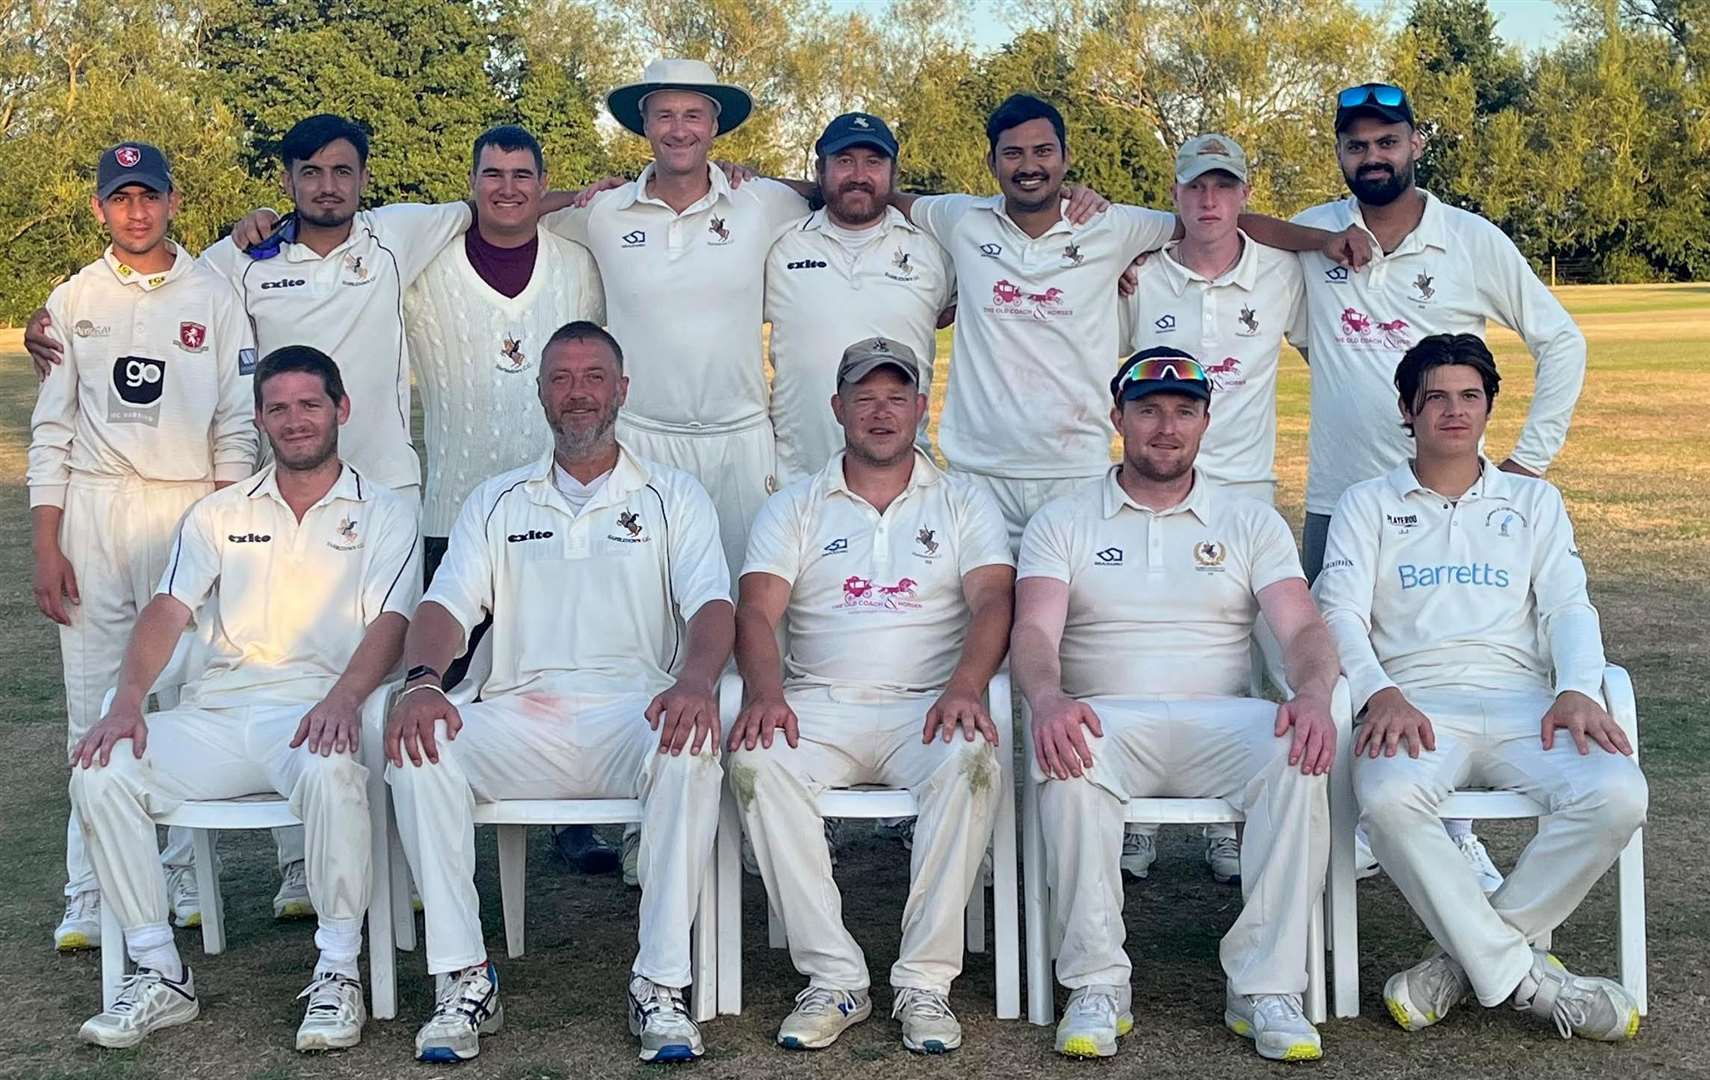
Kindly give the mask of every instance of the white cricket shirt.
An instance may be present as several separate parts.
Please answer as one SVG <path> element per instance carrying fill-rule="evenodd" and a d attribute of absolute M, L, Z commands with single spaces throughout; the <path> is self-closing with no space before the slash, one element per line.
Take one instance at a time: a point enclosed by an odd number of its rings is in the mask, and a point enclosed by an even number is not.
<path fill-rule="evenodd" d="M 103 256 L 54 289 L 46 305 L 51 321 L 49 333 L 64 345 L 63 362 L 52 366 L 40 389 L 32 416 L 27 475 L 31 505 L 64 506 L 66 486 L 73 476 L 134 477 L 164 481 L 237 481 L 254 472 L 257 442 L 250 377 L 256 359 L 250 332 L 226 283 L 177 245 L 174 263 L 165 273 L 146 275 L 132 269 L 109 247 Z"/>
<path fill-rule="evenodd" d="M 847 684 L 918 693 L 940 690 L 947 682 L 959 661 L 971 614 L 963 587 L 963 576 L 985 565 L 1012 566 L 1005 523 L 992 496 L 968 481 L 945 474 L 917 449 L 910 478 L 903 492 L 881 513 L 847 487 L 841 452 L 815 475 L 795 482 L 769 498 L 751 529 L 743 573 L 768 573 L 790 583 L 786 686 Z"/>
<path fill-rule="evenodd" d="M 407 343 L 423 404 L 426 474 L 421 530 L 425 536 L 447 537 L 461 507 L 474 487 L 494 475 L 534 461 L 552 442 L 536 393 L 540 354 L 548 338 L 563 325 L 578 320 L 605 323 L 604 297 L 597 268 L 588 249 L 540 228 L 534 270 L 525 289 L 513 299 L 495 291 L 471 266 L 461 237 L 445 245 L 405 294 L 404 313 Z"/>
<path fill-rule="evenodd" d="M 768 415 L 761 341 L 765 260 L 778 233 L 807 212 L 807 202 L 783 183 L 755 178 L 732 190 L 722 171 L 709 165 L 710 190 L 681 214 L 646 191 L 654 169 L 650 162 L 636 181 L 598 195 L 588 207 L 560 210 L 541 219 L 547 228 L 591 249 L 604 282 L 609 330 L 621 344 L 631 385 L 624 413 L 656 426 L 709 434 L 753 425 Z"/>
<path fill-rule="evenodd" d="M 1162 247 L 1174 235 L 1174 214 L 1117 204 L 1078 227 L 1062 218 L 1039 238 L 1031 238 L 1005 214 L 1003 196 L 943 195 L 917 198 L 909 215 L 946 249 L 955 266 L 959 299 L 951 369 L 940 427 L 940 447 L 951 467 L 1007 478 L 1039 479 L 1094 474 L 1111 462 L 1108 381 L 1116 369 L 1119 344 L 1116 283 L 1136 255 Z"/>
<path fill-rule="evenodd" d="M 411 441 L 409 363 L 403 312 L 404 293 L 431 260 L 472 222 L 468 205 L 461 202 L 434 205 L 394 204 L 356 213 L 348 239 L 323 258 L 306 245 L 286 243 L 272 259 L 256 260 L 239 250 L 227 236 L 204 252 L 202 260 L 232 282 L 254 330 L 260 356 L 286 345 L 310 345 L 330 355 L 338 365 L 351 402 L 351 418 L 340 434 L 340 454 L 370 480 L 393 488 L 421 484 L 420 465 Z"/>
<path fill-rule="evenodd" d="M 682 659 L 685 623 L 709 601 L 730 602 L 729 579 L 714 508 L 704 489 L 686 472 L 640 459 L 620 444 L 619 462 L 579 512 L 574 513 L 553 480 L 553 455 L 483 482 L 465 504 L 449 537 L 449 548 L 424 600 L 441 604 L 468 632 L 492 613 L 493 668 L 483 690 L 485 697 L 534 689 L 587 694 L 657 693 L 670 685 Z"/>
<path fill-rule="evenodd" d="M 204 672 L 184 688 L 184 704 L 207 708 L 320 702 L 341 676 L 371 623 L 388 611 L 411 617 L 420 593 L 421 551 L 413 504 L 345 464 L 335 484 L 299 521 L 279 493 L 275 465 L 199 500 L 188 510 L 156 593 L 173 596 L 212 625 L 202 637 L 210 646 Z"/>
<path fill-rule="evenodd" d="M 1423 337 L 1442 333 L 1484 334 L 1488 320 L 1517 332 L 1535 359 L 1536 385 L 1527 421 L 1511 456 L 1521 465 L 1542 473 L 1561 449 L 1585 375 L 1586 347 L 1583 335 L 1506 235 L 1484 217 L 1447 205 L 1425 191 L 1426 204 L 1420 224 L 1393 252 L 1382 253 L 1373 239 L 1374 260 L 1359 273 L 1337 265 L 1320 252 L 1299 252 L 1306 292 L 1307 327 L 1289 337 L 1307 349 L 1312 376 L 1307 511 L 1329 515 L 1343 492 L 1355 483 L 1381 476 L 1411 458 L 1412 444 L 1401 425 L 1393 374 L 1404 352 Z M 1357 200 L 1351 197 L 1304 210 L 1294 221 L 1334 232 L 1364 224 Z"/>
<path fill-rule="evenodd" d="M 1222 483 L 1273 482 L 1277 424 L 1276 390 L 1279 355 L 1285 332 L 1299 320 L 1303 297 L 1300 263 L 1294 254 L 1259 244 L 1241 233 L 1242 251 L 1234 266 L 1212 281 L 1174 260 L 1175 243 L 1143 263 L 1135 295 L 1120 301 L 1123 355 L 1160 345 L 1181 349 L 1201 362 L 1213 382 L 1209 426 L 1194 464 L 1205 476 Z"/>
<path fill-rule="evenodd" d="M 892 206 L 875 227 L 878 238 L 852 252 L 834 233 L 823 208 L 807 216 L 777 239 L 766 262 L 765 317 L 772 326 L 768 349 L 773 369 L 771 415 L 776 438 L 780 482 L 788 482 L 815 474 L 844 447 L 844 435 L 829 406 L 843 349 L 860 340 L 881 335 L 910 346 L 920 364 L 921 393 L 931 393 L 937 317 L 954 299 L 954 270 L 942 247 Z M 923 417 L 918 443 L 929 446 Z"/>
<path fill-rule="evenodd" d="M 1589 600 L 1585 572 L 1560 492 L 1547 481 L 1505 473 L 1485 460 L 1480 480 L 1456 501 L 1421 486 L 1407 461 L 1384 476 L 1355 485 L 1342 496 L 1332 515 L 1323 569 L 1313 589 L 1337 645 L 1357 710 L 1378 690 L 1395 685 L 1406 692 L 1431 689 L 1576 690 L 1600 701 L 1604 662 L 1597 615 Z"/>
<path fill-rule="evenodd" d="M 1138 505 L 1121 489 L 1114 465 L 1105 477 L 1047 504 L 1028 524 L 1022 542 L 1017 578 L 1044 577 L 1069 584 L 1068 612 L 1060 649 L 1063 691 L 1075 698 L 1104 695 L 1152 698 L 1247 695 L 1251 676 L 1249 641 L 1259 610 L 1256 594 L 1277 581 L 1304 577 L 1290 529 L 1269 504 L 1227 491 L 1198 473 L 1186 500 L 1160 513 Z"/>

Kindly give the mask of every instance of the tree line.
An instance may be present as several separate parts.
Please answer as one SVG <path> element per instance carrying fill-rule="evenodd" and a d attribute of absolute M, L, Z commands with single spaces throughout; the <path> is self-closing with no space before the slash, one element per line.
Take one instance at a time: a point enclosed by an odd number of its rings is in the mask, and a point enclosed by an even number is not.
<path fill-rule="evenodd" d="M 1710 0 L 1561 0 L 1569 32 L 1556 47 L 1527 54 L 1501 42 L 1485 0 L 1414 0 L 1396 26 L 1346 0 L 1048 0 L 1028 6 L 1001 49 L 976 49 L 968 0 L 900 0 L 837 12 L 816 0 L 0 0 L 0 263 L 0 322 L 17 322 L 103 243 L 87 207 L 98 152 L 124 138 L 147 138 L 167 151 L 186 201 L 176 235 L 199 250 L 250 207 L 278 202 L 276 142 L 296 119 L 319 110 L 349 115 L 373 132 L 371 201 L 456 199 L 465 195 L 470 142 L 490 124 L 520 121 L 542 137 L 555 187 L 640 169 L 647 144 L 602 120 L 604 91 L 634 78 L 652 55 L 697 55 L 756 96 L 756 116 L 716 148 L 716 155 L 789 176 L 811 169 L 811 142 L 829 117 L 856 107 L 886 116 L 902 141 L 901 183 L 920 190 L 994 191 L 985 166 L 984 115 L 1011 91 L 1030 90 L 1058 102 L 1069 122 L 1073 177 L 1118 200 L 1168 206 L 1174 147 L 1198 131 L 1221 130 L 1241 140 L 1253 161 L 1254 208 L 1283 214 L 1343 193 L 1330 127 L 1335 90 L 1366 80 L 1394 81 L 1408 89 L 1428 139 L 1420 182 L 1444 198 L 1495 219 L 1542 270 L 1557 257 L 1597 282 L 1710 278 Z"/>

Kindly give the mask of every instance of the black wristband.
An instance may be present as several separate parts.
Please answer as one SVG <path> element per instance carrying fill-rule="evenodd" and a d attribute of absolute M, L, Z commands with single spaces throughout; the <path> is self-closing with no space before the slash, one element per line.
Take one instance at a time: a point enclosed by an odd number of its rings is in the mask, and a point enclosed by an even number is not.
<path fill-rule="evenodd" d="M 425 677 L 431 677 L 438 681 L 442 678 L 442 673 L 437 669 L 427 665 L 418 665 L 408 670 L 405 677 L 406 683 Z"/>

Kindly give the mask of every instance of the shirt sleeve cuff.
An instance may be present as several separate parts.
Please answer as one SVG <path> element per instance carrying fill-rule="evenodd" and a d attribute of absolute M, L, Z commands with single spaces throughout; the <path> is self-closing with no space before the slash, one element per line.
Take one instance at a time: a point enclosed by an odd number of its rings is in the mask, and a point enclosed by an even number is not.
<path fill-rule="evenodd" d="M 31 486 L 29 490 L 31 507 L 48 506 L 63 508 L 65 501 L 67 485 L 43 485 Z"/>
<path fill-rule="evenodd" d="M 1374 673 L 1362 672 L 1344 672 L 1349 681 L 1353 710 L 1356 716 L 1360 714 L 1375 694 L 1389 688 L 1398 688 L 1396 684 L 1380 671 Z"/>

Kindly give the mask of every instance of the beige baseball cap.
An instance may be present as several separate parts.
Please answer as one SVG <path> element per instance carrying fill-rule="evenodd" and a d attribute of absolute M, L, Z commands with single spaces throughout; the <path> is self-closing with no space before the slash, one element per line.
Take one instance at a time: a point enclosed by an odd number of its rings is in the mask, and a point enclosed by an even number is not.
<path fill-rule="evenodd" d="M 1189 140 L 1182 146 L 1176 158 L 1175 177 L 1178 183 L 1187 184 L 1209 171 L 1222 170 L 1230 173 L 1245 184 L 1248 179 L 1248 165 L 1245 153 L 1237 142 L 1223 134 L 1207 133 Z"/>
<path fill-rule="evenodd" d="M 892 366 L 918 387 L 920 380 L 919 365 L 914 351 L 906 344 L 881 336 L 876 336 L 856 342 L 845 349 L 837 373 L 836 386 L 840 388 L 847 383 L 858 383 L 881 366 Z"/>

